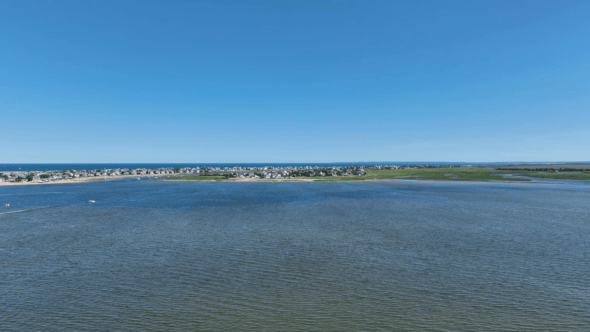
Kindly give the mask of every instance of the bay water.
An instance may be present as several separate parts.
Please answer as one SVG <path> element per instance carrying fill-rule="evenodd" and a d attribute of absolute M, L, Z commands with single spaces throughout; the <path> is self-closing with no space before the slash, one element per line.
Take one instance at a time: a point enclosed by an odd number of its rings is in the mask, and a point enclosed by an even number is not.
<path fill-rule="evenodd" d="M 590 183 L 558 180 L 515 183 L 408 181 L 382 181 L 315 183 L 282 183 L 172 182 L 126 179 L 90 183 L 0 187 L 0 331 L 458 331 L 491 330 L 502 331 L 553 330 L 582 331 L 590 329 Z"/>

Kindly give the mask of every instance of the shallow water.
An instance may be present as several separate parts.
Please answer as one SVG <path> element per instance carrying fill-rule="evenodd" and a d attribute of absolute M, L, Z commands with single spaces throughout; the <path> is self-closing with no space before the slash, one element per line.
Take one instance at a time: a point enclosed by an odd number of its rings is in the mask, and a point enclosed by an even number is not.
<path fill-rule="evenodd" d="M 590 326 L 590 265 L 589 256 L 590 214 L 590 183 L 582 181 L 550 181 L 526 183 L 383 181 L 340 183 L 221 183 L 120 180 L 103 182 L 59 185 L 0 187 L 0 330 L 14 331 L 113 330 L 137 331 L 186 330 L 316 331 L 471 330 L 583 330 Z"/>

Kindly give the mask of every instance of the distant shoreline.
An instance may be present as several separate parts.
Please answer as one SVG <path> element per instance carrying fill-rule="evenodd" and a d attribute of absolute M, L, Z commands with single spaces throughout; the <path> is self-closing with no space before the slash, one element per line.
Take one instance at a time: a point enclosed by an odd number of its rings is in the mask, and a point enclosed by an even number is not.
<path fill-rule="evenodd" d="M 270 183 L 279 182 L 315 182 L 319 183 L 342 182 L 368 182 L 391 181 L 437 181 L 441 182 L 445 181 L 452 182 L 508 182 L 512 183 L 517 182 L 530 182 L 528 181 L 514 181 L 502 179 L 494 180 L 434 180 L 428 179 L 424 180 L 416 178 L 404 178 L 390 179 L 386 178 L 368 179 L 357 179 L 353 180 L 341 179 L 328 180 L 318 179 L 241 179 L 213 180 L 195 180 L 183 179 L 163 178 L 156 180 L 167 182 L 223 182 L 227 183 L 262 182 Z M 31 182 L 0 182 L 0 186 L 15 186 L 38 185 L 65 184 L 82 183 L 101 182 L 110 180 L 114 180 L 126 178 L 132 178 L 138 176 L 122 176 L 116 178 L 112 177 L 98 178 L 71 179 L 67 180 L 61 180 L 50 182 L 39 183 Z"/>
<path fill-rule="evenodd" d="M 226 170 L 203 170 L 200 175 L 198 170 L 193 169 L 133 170 L 99 170 L 72 174 L 75 172 L 50 172 L 45 179 L 42 171 L 27 175 L 24 171 L 17 175 L 9 173 L 10 181 L 0 181 L 0 186 L 11 186 L 82 183 L 133 178 L 166 181 L 245 182 L 335 182 L 397 180 L 430 181 L 493 182 L 530 182 L 535 178 L 553 179 L 590 180 L 590 166 L 564 167 L 557 169 L 546 166 L 524 166 L 520 165 L 497 167 L 476 167 L 472 166 L 456 167 L 434 167 L 426 165 L 417 167 L 379 166 L 369 166 L 364 171 L 362 167 L 357 167 L 321 169 L 308 167 L 297 169 L 282 169 L 246 170 L 242 169 Z M 37 179 L 25 181 L 25 176 Z M 6 177 L 6 172 L 0 175 Z M 49 181 L 43 180 L 50 177 Z"/>
<path fill-rule="evenodd" d="M 60 184 L 83 183 L 92 182 L 99 182 L 103 181 L 120 179 L 129 178 L 143 178 L 147 177 L 150 178 L 163 176 L 160 174 L 146 174 L 144 175 L 127 175 L 111 176 L 93 177 L 75 178 L 73 179 L 57 180 L 50 182 L 0 182 L 0 186 L 8 186 L 31 185 L 37 185 Z"/>

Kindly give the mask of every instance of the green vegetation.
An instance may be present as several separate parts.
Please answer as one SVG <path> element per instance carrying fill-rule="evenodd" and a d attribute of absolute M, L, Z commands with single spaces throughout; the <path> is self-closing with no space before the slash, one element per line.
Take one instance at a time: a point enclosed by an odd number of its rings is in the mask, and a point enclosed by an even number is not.
<path fill-rule="evenodd" d="M 505 177 L 498 175 L 508 173 L 530 177 L 560 179 L 586 179 L 590 180 L 590 172 L 580 172 L 566 173 L 556 172 L 538 173 L 537 171 L 518 169 L 507 170 L 506 168 L 500 168 L 492 169 L 480 167 L 453 167 L 451 168 L 427 168 L 405 169 L 381 170 L 367 170 L 366 175 L 340 176 L 336 177 L 330 176 L 321 177 L 316 174 L 309 172 L 302 174 L 295 174 L 293 179 L 270 180 L 260 179 L 257 181 L 296 181 L 302 179 L 312 179 L 315 181 L 355 181 L 389 179 L 426 180 L 446 181 L 531 181 L 528 179 Z M 157 180 L 204 181 L 219 181 L 234 180 L 231 178 L 228 179 L 228 175 L 223 176 L 219 175 L 189 176 L 165 178 Z"/>
<path fill-rule="evenodd" d="M 588 180 L 590 180 L 590 172 L 585 172 L 563 173 L 553 173 L 555 172 L 547 173 L 534 173 L 530 172 L 532 173 L 523 173 L 518 175 L 520 175 L 530 177 L 540 178 L 563 179 Z"/>
<path fill-rule="evenodd" d="M 454 168 L 433 168 L 411 169 L 385 170 L 371 170 L 367 171 L 367 176 L 335 177 L 331 177 L 315 180 L 318 181 L 349 181 L 362 180 L 385 179 L 400 179 L 423 180 L 481 181 L 529 181 L 531 180 L 512 178 L 505 178 L 493 174 L 500 173 L 506 173 L 501 171 L 476 167 L 458 167 Z"/>
<path fill-rule="evenodd" d="M 523 165 L 503 166 L 495 167 L 496 170 L 522 171 L 553 171 L 557 170 L 562 171 L 590 171 L 590 165 L 584 164 L 573 165 L 571 164 L 551 164 L 547 165 Z"/>
<path fill-rule="evenodd" d="M 222 176 L 185 176 L 183 177 L 174 177 L 166 178 L 154 179 L 157 181 L 221 181 L 226 180 L 226 178 Z"/>
<path fill-rule="evenodd" d="M 496 170 L 521 176 L 540 178 L 563 179 L 590 180 L 590 165 L 571 165 L 560 164 L 556 165 L 520 165 L 496 167 Z"/>
<path fill-rule="evenodd" d="M 334 177 L 330 176 L 322 177 L 314 176 L 310 177 L 305 175 L 290 179 L 285 178 L 279 181 L 296 181 L 299 179 L 312 179 L 315 181 L 359 181 L 368 180 L 391 179 L 426 180 L 463 181 L 531 181 L 527 179 L 511 178 L 505 178 L 496 174 L 507 173 L 505 170 L 497 170 L 478 167 L 454 167 L 452 168 L 427 168 L 383 170 L 367 170 L 367 175 L 363 176 L 358 175 L 352 176 Z M 156 180 L 173 181 L 229 181 L 233 180 L 227 176 L 213 175 L 189 176 L 164 178 Z M 260 179 L 257 181 L 278 181 L 276 180 L 270 180 Z M 555 175 L 560 173 L 551 173 Z"/>

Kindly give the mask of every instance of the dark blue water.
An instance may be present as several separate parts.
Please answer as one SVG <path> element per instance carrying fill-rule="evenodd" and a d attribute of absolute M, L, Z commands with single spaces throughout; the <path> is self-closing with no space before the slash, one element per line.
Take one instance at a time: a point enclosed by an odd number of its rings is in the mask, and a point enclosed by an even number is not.
<path fill-rule="evenodd" d="M 233 167 L 237 166 L 246 167 L 261 167 L 268 166 L 279 167 L 296 166 L 300 167 L 311 166 L 325 167 L 338 166 L 359 166 L 382 165 L 512 165 L 516 162 L 508 163 L 493 163 L 443 162 L 336 162 L 332 163 L 90 163 L 84 164 L 80 163 L 46 164 L 0 164 L 0 173 L 3 171 L 37 171 L 60 170 L 82 170 L 128 168 L 143 168 L 147 169 L 166 168 L 199 167 Z M 576 163 L 568 163 L 569 166 Z"/>
<path fill-rule="evenodd" d="M 590 324 L 590 183 L 582 181 L 559 181 L 524 183 L 385 181 L 342 183 L 221 183 L 118 180 L 106 182 L 54 185 L 0 187 L 0 331 L 118 330 L 133 331 L 383 331 L 406 330 L 467 331 L 585 330 Z"/>

